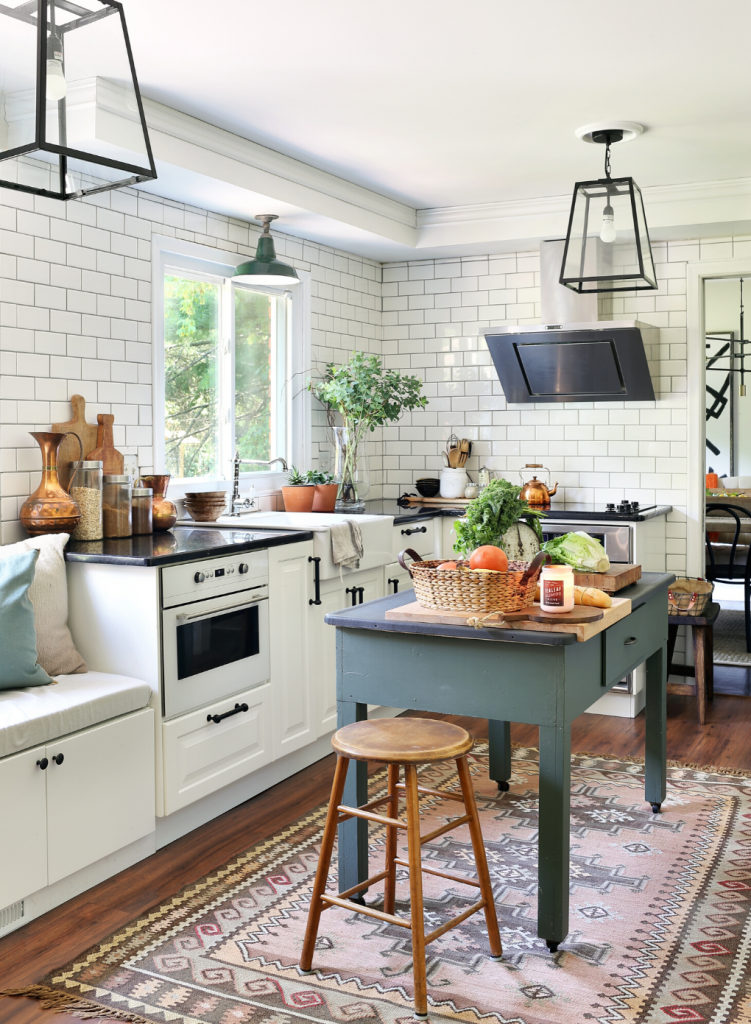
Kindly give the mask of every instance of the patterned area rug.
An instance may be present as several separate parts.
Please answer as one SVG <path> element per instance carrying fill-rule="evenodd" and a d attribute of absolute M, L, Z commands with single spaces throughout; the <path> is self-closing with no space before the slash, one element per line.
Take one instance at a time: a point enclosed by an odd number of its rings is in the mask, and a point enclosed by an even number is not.
<path fill-rule="evenodd" d="M 642 764 L 579 754 L 573 758 L 571 836 L 571 932 L 555 956 L 536 935 L 538 772 L 536 750 L 515 749 L 510 793 L 499 794 L 487 777 L 485 748 L 477 747 L 471 761 L 504 948 L 503 962 L 490 961 L 483 916 L 475 915 L 428 947 L 428 989 L 432 1021 L 549 1024 L 587 1022 L 751 1021 L 751 978 L 747 975 L 751 936 L 751 778 L 683 767 L 670 767 L 668 794 L 661 815 L 653 815 L 643 796 Z M 320 807 L 203 880 L 192 885 L 47 978 L 36 994 L 58 1009 L 83 1015 L 184 1024 L 339 1024 L 350 1021 L 407 1024 L 412 1020 L 411 948 L 407 931 L 334 908 L 323 914 L 313 972 L 304 976 L 297 967 L 325 810 Z M 464 909 L 475 897 L 474 890 L 425 874 L 426 913 L 430 929 Z M 424 846 L 424 855 L 433 866 L 472 876 L 475 867 L 465 826 Z M 424 832 L 444 822 L 452 804 L 423 797 Z M 433 788 L 453 788 L 451 765 L 425 767 L 420 780 Z M 382 867 L 383 831 L 371 826 L 374 872 Z M 397 894 L 397 913 L 408 916 L 406 874 Z M 384 792 L 381 772 L 372 779 L 373 796 Z M 378 905 L 382 893 L 373 888 L 368 900 Z"/>
<path fill-rule="evenodd" d="M 744 612 L 723 608 L 718 617 L 713 630 L 713 659 L 715 664 L 746 665 L 751 665 L 751 654 L 746 651 L 745 624 Z"/>

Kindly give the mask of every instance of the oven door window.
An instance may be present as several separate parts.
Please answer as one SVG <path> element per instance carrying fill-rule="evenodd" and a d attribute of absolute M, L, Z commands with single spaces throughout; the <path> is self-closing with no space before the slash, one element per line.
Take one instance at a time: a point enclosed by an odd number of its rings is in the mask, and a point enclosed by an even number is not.
<path fill-rule="evenodd" d="M 248 607 L 232 610 L 178 626 L 176 630 L 177 647 L 178 679 L 182 679 L 218 668 L 259 654 L 259 605 L 255 604 Z"/>

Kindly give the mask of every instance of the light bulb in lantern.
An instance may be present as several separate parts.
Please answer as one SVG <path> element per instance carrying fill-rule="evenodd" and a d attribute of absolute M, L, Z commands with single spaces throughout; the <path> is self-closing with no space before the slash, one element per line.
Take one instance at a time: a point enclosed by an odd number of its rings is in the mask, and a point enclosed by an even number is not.
<path fill-rule="evenodd" d="M 53 101 L 58 101 L 64 98 L 67 92 L 67 85 L 63 71 L 63 53 L 62 42 L 56 34 L 52 33 L 48 40 L 46 78 L 46 99 Z"/>
<path fill-rule="evenodd" d="M 606 243 L 613 243 L 616 239 L 617 235 L 614 223 L 614 212 L 612 207 L 609 202 L 603 210 L 602 221 L 602 225 L 600 235 L 601 240 Z"/>

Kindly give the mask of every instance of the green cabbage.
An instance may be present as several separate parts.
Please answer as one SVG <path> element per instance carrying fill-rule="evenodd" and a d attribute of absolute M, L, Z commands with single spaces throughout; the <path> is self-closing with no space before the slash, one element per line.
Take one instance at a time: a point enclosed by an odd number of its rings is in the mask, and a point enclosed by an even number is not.
<path fill-rule="evenodd" d="M 541 550 L 548 553 L 554 563 L 567 564 L 581 572 L 607 572 L 610 567 L 610 562 L 604 548 L 600 543 L 585 532 L 580 531 L 557 536 L 542 544 Z"/>

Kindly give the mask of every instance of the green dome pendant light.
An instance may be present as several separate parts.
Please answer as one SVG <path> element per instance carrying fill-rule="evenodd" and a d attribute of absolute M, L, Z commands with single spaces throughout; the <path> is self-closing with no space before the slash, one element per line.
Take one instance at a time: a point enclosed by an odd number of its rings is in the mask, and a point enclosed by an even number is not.
<path fill-rule="evenodd" d="M 277 260 L 273 239 L 270 234 L 270 222 L 278 218 L 278 215 L 255 215 L 255 219 L 261 221 L 263 225 L 263 231 L 258 242 L 255 258 L 238 266 L 233 276 L 233 280 L 248 284 L 268 286 L 287 286 L 299 283 L 299 278 L 295 269 L 290 265 Z"/>

